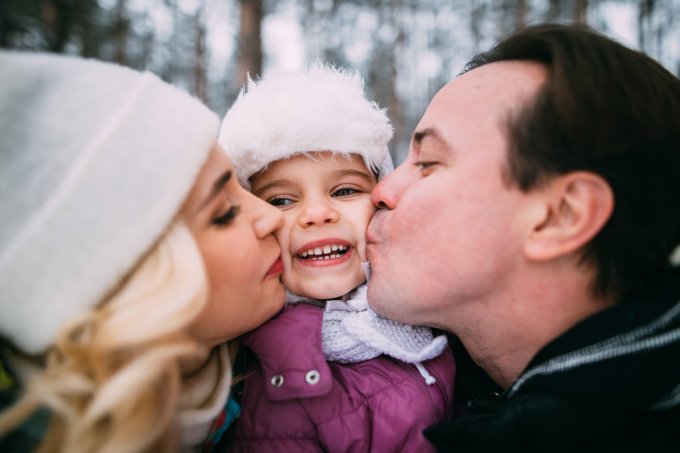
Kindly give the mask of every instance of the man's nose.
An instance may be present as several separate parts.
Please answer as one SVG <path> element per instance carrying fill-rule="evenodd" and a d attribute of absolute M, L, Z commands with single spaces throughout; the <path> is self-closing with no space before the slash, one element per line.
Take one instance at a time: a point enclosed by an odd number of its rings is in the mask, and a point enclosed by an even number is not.
<path fill-rule="evenodd" d="M 394 209 L 398 203 L 405 190 L 409 184 L 408 168 L 406 163 L 403 163 L 375 186 L 371 194 L 371 202 L 379 209 Z"/>
<path fill-rule="evenodd" d="M 319 200 L 315 200 L 306 203 L 299 219 L 301 226 L 305 227 L 315 225 L 320 225 L 337 222 L 339 218 L 339 212 L 328 202 Z"/>

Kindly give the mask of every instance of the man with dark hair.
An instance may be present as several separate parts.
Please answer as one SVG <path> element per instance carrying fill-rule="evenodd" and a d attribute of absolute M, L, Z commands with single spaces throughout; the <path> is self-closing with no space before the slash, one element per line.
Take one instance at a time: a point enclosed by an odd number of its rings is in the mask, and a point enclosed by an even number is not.
<path fill-rule="evenodd" d="M 368 229 L 368 254 L 373 270 L 368 300 L 376 312 L 404 323 L 434 326 L 452 333 L 460 344 L 458 381 L 461 413 L 450 422 L 429 428 L 425 434 L 440 450 L 463 452 L 512 451 L 680 451 L 680 344 L 680 149 L 680 81 L 650 58 L 622 46 L 586 28 L 577 26 L 547 25 L 527 28 L 470 61 L 464 73 L 445 86 L 433 99 L 415 131 L 407 161 L 375 188 L 372 199 L 379 208 Z"/>

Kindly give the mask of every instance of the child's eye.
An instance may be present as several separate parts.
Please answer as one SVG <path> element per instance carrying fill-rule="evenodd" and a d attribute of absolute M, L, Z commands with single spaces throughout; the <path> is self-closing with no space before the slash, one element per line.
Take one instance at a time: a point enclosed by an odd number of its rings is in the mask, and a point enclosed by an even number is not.
<path fill-rule="evenodd" d="M 340 197 L 352 195 L 353 195 L 360 192 L 359 191 L 353 188 L 348 187 L 344 187 L 336 190 L 332 192 L 332 196 L 336 197 Z"/>
<path fill-rule="evenodd" d="M 215 218 L 210 222 L 214 225 L 219 226 L 225 226 L 230 224 L 236 217 L 240 211 L 241 207 L 239 206 L 231 206 L 227 211 L 227 212 Z"/>
<path fill-rule="evenodd" d="M 281 196 L 277 196 L 268 200 L 268 204 L 269 203 L 274 206 L 279 207 L 285 207 L 290 205 L 294 203 L 294 202 L 295 201 L 290 198 Z"/>

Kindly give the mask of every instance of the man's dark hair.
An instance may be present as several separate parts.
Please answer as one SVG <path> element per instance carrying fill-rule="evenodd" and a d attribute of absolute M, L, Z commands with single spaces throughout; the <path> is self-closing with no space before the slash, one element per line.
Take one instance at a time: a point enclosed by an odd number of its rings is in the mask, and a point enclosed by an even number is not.
<path fill-rule="evenodd" d="M 520 60 L 542 63 L 548 70 L 547 81 L 532 102 L 510 118 L 508 128 L 510 146 L 505 177 L 509 184 L 528 191 L 555 176 L 578 170 L 590 171 L 605 178 L 613 190 L 615 201 L 614 213 L 602 230 L 582 251 L 583 262 L 595 264 L 596 274 L 593 289 L 596 294 L 624 298 L 641 297 L 672 269 L 668 258 L 680 241 L 680 80 L 644 54 L 629 49 L 583 26 L 571 25 L 541 25 L 527 28 L 502 41 L 492 49 L 473 58 L 466 67 L 465 72 L 497 61 Z"/>

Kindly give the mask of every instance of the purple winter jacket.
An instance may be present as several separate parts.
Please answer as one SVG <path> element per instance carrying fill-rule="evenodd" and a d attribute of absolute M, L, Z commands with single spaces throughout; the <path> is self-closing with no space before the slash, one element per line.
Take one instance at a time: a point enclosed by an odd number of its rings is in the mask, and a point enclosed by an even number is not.
<path fill-rule="evenodd" d="M 429 452 L 435 450 L 422 434 L 423 429 L 450 417 L 453 406 L 455 363 L 449 347 L 437 358 L 422 363 L 437 382 L 428 386 L 415 366 L 384 355 L 364 362 L 348 364 L 326 362 L 322 350 L 321 327 L 324 309 L 303 303 L 288 306 L 276 317 L 244 337 L 242 343 L 259 358 L 248 370 L 241 402 L 242 412 L 236 423 L 228 451 L 235 452 Z"/>

